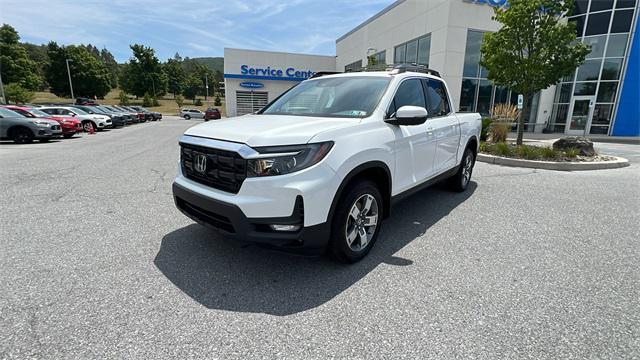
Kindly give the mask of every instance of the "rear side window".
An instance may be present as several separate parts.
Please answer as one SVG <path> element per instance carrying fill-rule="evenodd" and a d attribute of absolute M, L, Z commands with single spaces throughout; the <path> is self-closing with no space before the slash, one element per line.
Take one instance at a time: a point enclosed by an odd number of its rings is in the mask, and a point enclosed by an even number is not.
<path fill-rule="evenodd" d="M 388 115 L 391 116 L 401 107 L 406 105 L 415 106 L 426 108 L 424 91 L 419 79 L 409 79 L 400 84 L 388 111 Z"/>
<path fill-rule="evenodd" d="M 444 116 L 450 113 L 450 106 L 449 104 L 445 86 L 441 81 L 432 79 L 427 79 L 425 82 L 425 87 L 427 94 L 427 100 L 428 106 L 427 110 L 430 117 Z"/>

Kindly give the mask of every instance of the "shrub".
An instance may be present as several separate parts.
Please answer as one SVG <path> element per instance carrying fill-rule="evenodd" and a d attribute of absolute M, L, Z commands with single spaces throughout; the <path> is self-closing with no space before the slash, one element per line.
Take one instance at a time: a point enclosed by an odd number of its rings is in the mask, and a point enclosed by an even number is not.
<path fill-rule="evenodd" d="M 575 148 L 571 148 L 564 151 L 565 155 L 569 158 L 575 158 L 580 154 L 580 150 Z"/>
<path fill-rule="evenodd" d="M 482 126 L 480 138 L 481 141 L 486 141 L 489 131 L 492 120 L 488 117 L 486 117 L 482 119 Z"/>
<path fill-rule="evenodd" d="M 501 156 L 508 157 L 512 156 L 512 150 L 510 146 L 506 143 L 504 142 L 499 142 L 501 143 L 496 143 L 493 147 L 493 153 L 496 155 Z"/>
<path fill-rule="evenodd" d="M 541 148 L 540 147 L 524 145 L 519 145 L 521 146 L 517 146 L 515 150 L 517 155 L 522 158 L 524 158 L 530 160 L 536 160 L 540 158 L 541 158 L 542 154 Z"/>
<path fill-rule="evenodd" d="M 120 91 L 118 96 L 119 98 L 119 104 L 122 105 L 127 105 L 129 104 L 129 100 L 127 95 L 124 91 Z"/>
<path fill-rule="evenodd" d="M 175 101 L 178 106 L 178 108 L 182 108 L 184 103 L 184 97 L 180 95 L 176 95 L 175 97 Z"/>
<path fill-rule="evenodd" d="M 152 100 L 152 106 L 156 107 L 161 105 L 159 103 L 159 102 L 156 97 L 153 97 Z"/>
<path fill-rule="evenodd" d="M 488 145 L 485 141 L 481 141 L 480 143 L 479 150 L 480 152 L 484 152 L 484 153 L 488 152 Z"/>
<path fill-rule="evenodd" d="M 214 100 L 214 106 L 220 106 L 222 105 L 221 100 L 219 96 L 216 96 Z"/>
<path fill-rule="evenodd" d="M 11 83 L 6 85 L 4 89 L 6 100 L 8 102 L 13 102 L 17 104 L 20 103 L 27 103 L 31 101 L 34 97 L 34 93 L 28 90 L 17 83 Z"/>
<path fill-rule="evenodd" d="M 143 103 L 143 107 L 150 107 L 154 104 L 153 103 L 152 99 L 149 93 L 148 92 L 144 94 Z"/>
<path fill-rule="evenodd" d="M 547 147 L 543 147 L 542 149 L 541 147 L 541 154 L 544 159 L 548 159 L 555 160 L 559 158 L 561 154 L 561 153 L 556 150 L 552 148 Z"/>
<path fill-rule="evenodd" d="M 203 104 L 201 99 L 196 99 L 194 103 L 194 105 L 198 106 L 202 106 Z"/>
<path fill-rule="evenodd" d="M 493 109 L 491 116 L 491 121 L 489 129 L 491 136 L 491 141 L 495 143 L 505 142 L 508 134 L 514 122 L 519 115 L 516 105 L 506 104 L 498 104 Z"/>

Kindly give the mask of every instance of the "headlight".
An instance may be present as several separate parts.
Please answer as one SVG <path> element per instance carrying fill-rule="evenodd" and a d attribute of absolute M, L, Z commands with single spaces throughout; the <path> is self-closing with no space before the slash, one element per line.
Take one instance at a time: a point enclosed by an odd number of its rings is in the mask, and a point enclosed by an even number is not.
<path fill-rule="evenodd" d="M 38 121 L 33 121 L 31 122 L 37 125 L 37 126 L 48 127 L 50 126 L 50 123 L 46 122 Z"/>
<path fill-rule="evenodd" d="M 325 142 L 320 143 L 301 145 L 265 147 L 255 148 L 260 154 L 254 158 L 248 160 L 247 177 L 255 177 L 282 175 L 292 173 L 307 168 L 316 164 L 324 158 L 333 146 L 333 142 Z"/>

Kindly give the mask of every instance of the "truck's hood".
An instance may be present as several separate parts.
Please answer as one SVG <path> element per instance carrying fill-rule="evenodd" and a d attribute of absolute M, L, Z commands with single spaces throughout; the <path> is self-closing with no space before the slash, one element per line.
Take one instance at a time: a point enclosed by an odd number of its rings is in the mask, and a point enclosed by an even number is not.
<path fill-rule="evenodd" d="M 307 143 L 312 137 L 324 131 L 356 125 L 361 121 L 356 118 L 327 118 L 281 115 L 247 115 L 228 119 L 210 121 L 190 128 L 184 134 L 189 135 L 242 143 L 253 146 L 290 145 Z"/>

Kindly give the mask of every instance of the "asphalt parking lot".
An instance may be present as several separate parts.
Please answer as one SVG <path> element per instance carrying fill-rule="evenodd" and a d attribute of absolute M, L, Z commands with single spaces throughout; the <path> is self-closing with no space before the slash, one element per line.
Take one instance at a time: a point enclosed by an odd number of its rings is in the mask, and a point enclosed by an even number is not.
<path fill-rule="evenodd" d="M 58 142 L 24 145 L 0 144 L 1 189 L 0 359 L 127 358 L 311 359 L 316 358 L 460 358 L 508 359 L 639 358 L 640 350 L 640 163 L 621 169 L 569 173 L 504 167 L 478 163 L 468 192 L 456 195 L 436 186 L 398 204 L 368 258 L 350 267 L 326 259 L 292 256 L 226 240 L 186 218 L 174 208 L 170 187 L 178 161 L 177 138 L 186 128 L 200 122 L 167 117 L 162 122 L 148 123 Z"/>

